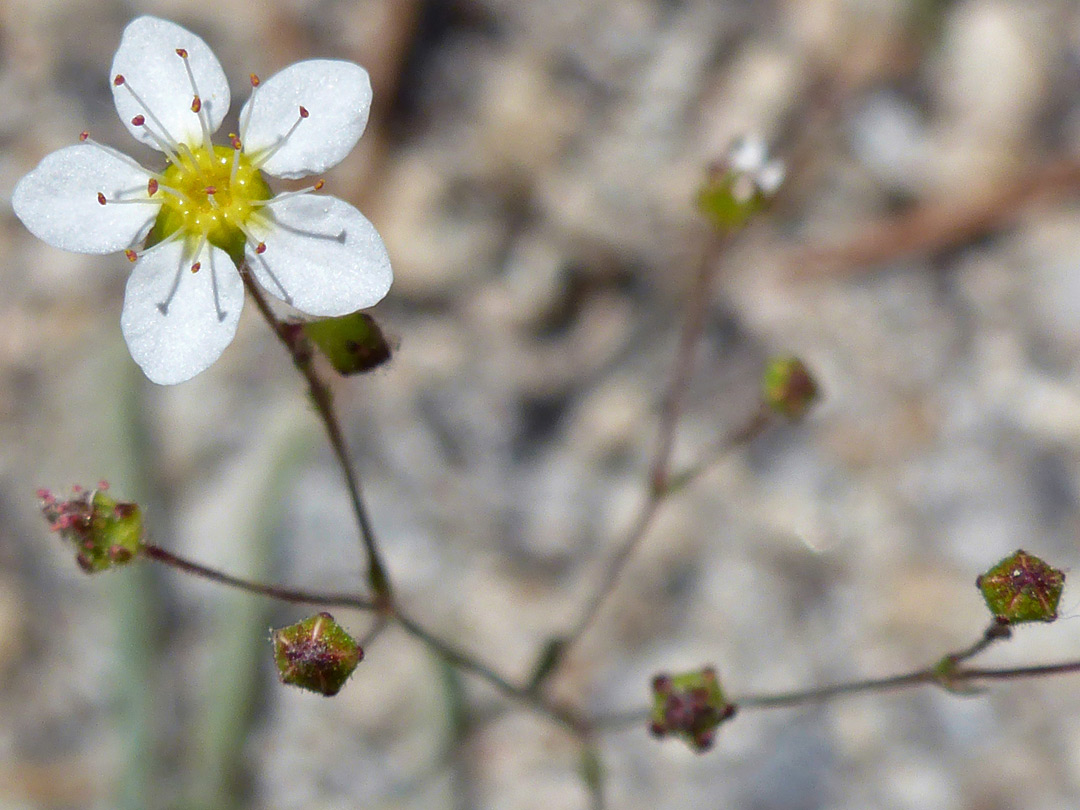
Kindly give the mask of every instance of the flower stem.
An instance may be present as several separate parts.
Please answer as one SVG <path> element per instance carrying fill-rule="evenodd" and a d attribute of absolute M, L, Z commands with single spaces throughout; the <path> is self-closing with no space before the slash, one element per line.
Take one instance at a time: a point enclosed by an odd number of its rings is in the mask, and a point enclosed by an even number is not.
<path fill-rule="evenodd" d="M 595 591 L 588 601 L 580 617 L 563 639 L 558 652 L 558 659 L 548 666 L 545 677 L 553 673 L 570 648 L 586 633 L 615 587 L 627 564 L 645 537 L 664 499 L 686 482 L 670 476 L 670 464 L 677 425 L 681 415 L 698 345 L 704 326 L 710 291 L 720 255 L 730 243 L 733 233 L 725 231 L 712 233 L 701 258 L 689 298 L 689 304 L 661 414 L 655 447 L 649 471 L 649 482 L 646 498 L 626 538 L 610 559 Z M 743 430 L 739 431 L 725 446 L 725 451 L 744 444 L 759 434 L 769 422 L 760 411 Z"/>
<path fill-rule="evenodd" d="M 393 604 L 391 584 L 378 547 L 372 523 L 365 507 L 359 478 L 352 464 L 342 430 L 334 408 L 330 389 L 315 369 L 311 352 L 299 338 L 299 332 L 282 321 L 275 315 L 263 293 L 251 277 L 249 269 L 244 265 L 241 269 L 241 276 L 247 289 L 262 316 L 292 356 L 295 365 L 305 378 L 309 388 L 311 399 L 324 425 L 330 445 L 341 468 L 359 529 L 368 564 L 368 581 L 376 601 L 384 607 Z"/>
<path fill-rule="evenodd" d="M 361 610 L 374 610 L 378 607 L 376 602 L 356 595 L 341 593 L 319 593 L 250 581 L 224 573 L 209 567 L 186 559 L 152 543 L 146 543 L 141 551 L 145 557 L 183 572 L 212 582 L 288 603 L 299 604 L 306 604 L 323 607 L 337 607 Z"/>
<path fill-rule="evenodd" d="M 486 681 L 505 695 L 532 708 L 568 728 L 581 738 L 587 737 L 589 726 L 587 719 L 571 709 L 557 705 L 535 691 L 524 686 L 515 684 L 486 664 L 435 635 L 404 613 L 395 605 L 389 605 L 347 593 L 324 593 L 255 582 L 236 577 L 184 558 L 152 543 L 146 543 L 142 550 L 143 556 L 183 572 L 219 584 L 289 603 L 322 607 L 377 611 L 383 619 L 389 618 L 395 621 L 410 635 L 417 639 L 450 665 L 471 673 Z M 382 629 L 381 621 L 374 632 Z"/>

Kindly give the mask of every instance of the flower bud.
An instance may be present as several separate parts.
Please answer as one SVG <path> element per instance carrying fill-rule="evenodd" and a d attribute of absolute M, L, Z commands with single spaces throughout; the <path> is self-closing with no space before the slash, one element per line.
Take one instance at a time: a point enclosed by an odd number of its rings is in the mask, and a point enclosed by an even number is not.
<path fill-rule="evenodd" d="M 71 497 L 66 500 L 59 499 L 48 490 L 38 490 L 42 512 L 51 529 L 75 547 L 77 564 L 87 573 L 94 573 L 130 562 L 143 548 L 143 529 L 141 512 L 137 504 L 118 501 L 105 493 L 108 484 L 101 482 L 95 491 L 73 486 Z"/>
<path fill-rule="evenodd" d="M 1063 588 L 1065 576 L 1063 572 L 1050 566 L 1040 559 L 1020 549 L 977 578 L 976 585 L 980 590 L 990 611 L 998 621 L 1004 624 L 1015 624 L 1034 621 L 1051 622 L 1057 618 L 1057 608 Z"/>
<path fill-rule="evenodd" d="M 790 356 L 773 357 L 768 362 L 762 379 L 763 395 L 766 404 L 775 412 L 789 419 L 796 420 L 803 417 L 817 398 L 819 393 L 817 384 L 805 365 L 800 359 Z"/>
<path fill-rule="evenodd" d="M 337 694 L 363 658 L 364 653 L 359 644 L 336 622 L 331 614 L 322 612 L 296 624 L 272 631 L 275 661 L 281 682 L 329 696 Z"/>
<path fill-rule="evenodd" d="M 736 706 L 727 702 L 723 694 L 715 670 L 711 667 L 706 667 L 701 670 L 677 675 L 660 674 L 654 677 L 652 684 L 653 704 L 650 722 L 650 732 L 657 737 L 672 735 L 680 736 L 695 752 L 704 752 L 713 746 L 717 727 L 736 713 Z"/>
<path fill-rule="evenodd" d="M 709 168 L 708 175 L 696 198 L 697 208 L 717 228 L 723 230 L 733 229 L 743 226 L 756 214 L 768 206 L 783 180 L 785 171 L 782 161 L 768 160 L 766 145 L 758 138 L 743 138 L 733 146 L 726 157 Z"/>
<path fill-rule="evenodd" d="M 344 376 L 369 371 L 387 362 L 391 356 L 391 348 L 375 320 L 368 313 L 356 312 L 345 316 L 317 320 L 304 323 L 303 330 L 307 336 L 329 360 L 336 370 Z"/>

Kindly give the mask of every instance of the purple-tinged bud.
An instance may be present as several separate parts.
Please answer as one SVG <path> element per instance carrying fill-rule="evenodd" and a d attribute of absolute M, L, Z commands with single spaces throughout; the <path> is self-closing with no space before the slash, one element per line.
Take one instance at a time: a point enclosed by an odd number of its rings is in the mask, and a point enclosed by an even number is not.
<path fill-rule="evenodd" d="M 1057 608 L 1064 585 L 1065 576 L 1063 572 L 1050 566 L 1039 558 L 1019 549 L 977 578 L 976 583 L 994 617 L 1003 624 L 1015 624 L 1034 621 L 1051 622 L 1057 618 Z"/>
<path fill-rule="evenodd" d="M 105 493 L 109 485 L 101 481 L 97 489 L 87 490 L 81 487 L 73 487 L 71 496 L 63 501 L 47 490 L 38 490 L 42 512 L 51 529 L 73 545 L 76 553 L 76 561 L 87 574 L 102 571 L 130 562 L 142 549 L 144 533 L 140 509 L 135 503 L 120 502 Z"/>
<path fill-rule="evenodd" d="M 791 420 L 803 418 L 820 393 L 817 384 L 805 365 L 800 359 L 790 356 L 782 356 L 769 359 L 762 380 L 763 397 L 766 404 L 775 412 Z"/>
<path fill-rule="evenodd" d="M 303 324 L 304 333 L 328 359 L 340 374 L 349 375 L 370 371 L 386 363 L 391 358 L 391 348 L 381 329 L 372 317 L 365 313 L 357 312 L 345 316 L 315 320 Z"/>
<path fill-rule="evenodd" d="M 327 696 L 332 696 L 338 693 L 364 656 L 362 648 L 334 619 L 330 613 L 322 612 L 296 624 L 272 631 L 275 661 L 282 683 L 293 685 Z"/>
<path fill-rule="evenodd" d="M 715 671 L 712 667 L 706 667 L 701 670 L 677 675 L 658 674 L 652 680 L 653 702 L 649 730 L 652 735 L 659 738 L 670 735 L 678 736 L 697 752 L 708 750 L 714 744 L 716 731 L 720 724 L 735 715 L 736 706 L 726 701 Z"/>

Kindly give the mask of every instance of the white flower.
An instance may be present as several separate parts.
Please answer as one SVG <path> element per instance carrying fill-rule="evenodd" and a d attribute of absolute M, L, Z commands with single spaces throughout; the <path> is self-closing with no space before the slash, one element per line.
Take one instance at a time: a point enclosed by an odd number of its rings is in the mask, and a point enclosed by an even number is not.
<path fill-rule="evenodd" d="M 784 179 L 786 171 L 783 161 L 777 160 L 768 160 L 768 149 L 764 140 L 757 136 L 749 135 L 737 140 L 730 149 L 727 158 L 727 164 L 734 177 L 733 194 L 736 201 L 744 204 L 752 199 L 757 194 L 767 198 L 773 196 L 778 190 Z"/>
<path fill-rule="evenodd" d="M 372 95 L 366 70 L 344 61 L 315 60 L 296 63 L 261 83 L 252 75 L 252 94 L 240 113 L 239 134 L 230 134 L 228 147 L 210 143 L 229 108 L 230 92 L 221 66 L 204 40 L 172 22 L 141 16 L 127 25 L 112 64 L 113 97 L 119 116 L 136 139 L 164 153 L 168 167 L 162 172 L 149 171 L 127 156 L 81 135 L 80 143 L 50 154 L 13 189 L 12 204 L 17 217 L 40 239 L 63 250 L 99 254 L 123 250 L 135 265 L 126 287 L 121 326 L 132 356 L 152 381 L 168 385 L 189 379 L 213 363 L 235 335 L 244 297 L 243 282 L 234 266 L 245 260 L 264 289 L 301 311 L 316 316 L 343 315 L 375 304 L 387 294 L 393 277 L 385 248 L 373 225 L 352 206 L 337 198 L 309 193 L 322 187 L 322 180 L 302 191 L 273 195 L 262 174 L 293 179 L 322 172 L 340 162 L 354 146 L 366 125 Z M 146 239 L 149 247 L 141 253 L 132 249 Z"/>

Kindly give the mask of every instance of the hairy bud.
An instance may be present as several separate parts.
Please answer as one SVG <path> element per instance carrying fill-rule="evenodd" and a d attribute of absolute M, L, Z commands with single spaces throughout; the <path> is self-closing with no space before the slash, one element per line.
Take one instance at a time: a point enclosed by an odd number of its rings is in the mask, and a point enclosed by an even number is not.
<path fill-rule="evenodd" d="M 1022 550 L 1018 550 L 978 577 L 976 581 L 989 609 L 998 621 L 1004 624 L 1015 624 L 1034 621 L 1051 622 L 1057 618 L 1057 608 L 1064 585 L 1065 576 L 1063 572 L 1050 566 L 1042 560 Z"/>
<path fill-rule="evenodd" d="M 711 667 L 706 667 L 701 670 L 677 675 L 660 674 L 654 677 L 652 684 L 653 706 L 650 721 L 650 733 L 659 738 L 671 735 L 679 736 L 696 752 L 704 752 L 713 746 L 717 727 L 736 713 L 736 706 L 727 702 L 724 696 L 715 670 Z"/>
<path fill-rule="evenodd" d="M 364 653 L 359 644 L 336 622 L 331 614 L 323 612 L 295 624 L 271 632 L 275 659 L 281 682 L 328 696 L 337 694 L 363 658 Z"/>
<path fill-rule="evenodd" d="M 94 573 L 127 563 L 140 553 L 143 545 L 143 526 L 140 508 L 134 503 L 120 502 L 106 494 L 107 484 L 102 481 L 97 489 L 91 490 L 73 486 L 71 497 L 59 500 L 51 491 L 38 490 L 43 515 L 48 522 L 50 529 L 72 544 L 76 552 L 76 561 L 85 572 Z"/>

